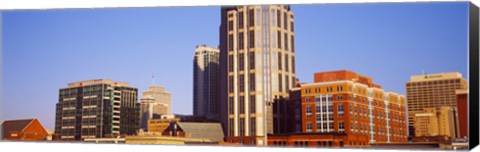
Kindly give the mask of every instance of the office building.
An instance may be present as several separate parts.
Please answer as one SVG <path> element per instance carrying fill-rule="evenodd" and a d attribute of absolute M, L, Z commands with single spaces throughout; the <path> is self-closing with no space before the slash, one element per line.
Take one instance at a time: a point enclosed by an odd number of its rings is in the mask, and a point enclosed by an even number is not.
<path fill-rule="evenodd" d="M 109 79 L 98 79 L 69 83 L 67 87 L 59 90 L 59 98 L 56 109 L 55 134 L 60 135 L 60 140 L 80 140 L 88 138 L 98 138 L 115 137 L 119 135 L 134 135 L 140 126 L 139 117 L 139 105 L 137 97 L 138 88 L 130 87 L 127 82 L 116 82 Z"/>
<path fill-rule="evenodd" d="M 18 120 L 7 120 L 1 123 L 1 140 L 20 141 L 43 141 L 48 140 L 49 136 L 49 134 L 45 128 L 43 126 L 38 120 L 39 119 L 22 119 Z"/>
<path fill-rule="evenodd" d="M 148 120 L 153 119 L 159 118 L 163 115 L 170 115 L 171 113 L 171 95 L 168 91 L 167 93 L 164 87 L 154 85 L 149 87 L 149 89 L 143 92 L 140 104 L 141 129 L 142 128 L 143 130 L 147 130 L 147 128 Z"/>
<path fill-rule="evenodd" d="M 266 134 L 274 132 L 273 125 L 273 117 L 272 104 L 275 100 L 288 97 L 288 91 L 295 86 L 296 74 L 295 76 L 294 14 L 288 5 L 265 5 L 261 6 L 234 6 L 222 7 L 221 12 L 220 39 L 220 98 L 221 108 L 220 115 L 223 128 L 226 135 L 226 142 L 235 143 L 257 145 L 266 145 L 267 141 Z"/>
<path fill-rule="evenodd" d="M 413 137 L 415 132 L 414 125 L 414 118 L 417 113 L 422 113 L 422 110 L 426 108 L 437 108 L 438 111 L 440 107 L 446 106 L 450 107 L 455 110 L 454 116 L 456 112 L 457 103 L 456 99 L 457 97 L 455 91 L 461 89 L 467 89 L 467 80 L 464 79 L 460 73 L 456 72 L 449 72 L 447 73 L 430 74 L 416 75 L 410 77 L 410 81 L 406 83 L 406 90 L 408 105 L 409 135 Z M 452 136 L 456 138 L 456 135 Z M 456 122 L 457 120 L 452 120 Z M 453 118 L 457 119 L 457 117 Z"/>
<path fill-rule="evenodd" d="M 285 126 L 290 132 L 282 132 L 278 134 L 269 135 L 269 139 L 268 143 L 272 145 L 311 146 L 367 147 L 375 143 L 392 143 L 407 142 L 406 102 L 404 96 L 397 93 L 384 91 L 380 85 L 374 84 L 371 78 L 346 70 L 321 72 L 314 74 L 314 83 L 300 84 L 299 87 L 292 89 L 292 95 L 289 100 L 291 111 L 285 114 L 293 115 L 287 121 L 294 122 L 293 125 Z M 300 123 L 296 123 L 297 119 L 301 119 Z"/>
<path fill-rule="evenodd" d="M 212 119 L 219 120 L 219 105 L 220 99 L 219 72 L 219 50 L 216 48 L 209 47 L 205 45 L 196 46 L 195 54 L 193 58 L 194 66 L 193 72 L 194 76 L 193 85 L 194 83 L 193 98 L 193 114 L 196 116 L 203 116 Z"/>

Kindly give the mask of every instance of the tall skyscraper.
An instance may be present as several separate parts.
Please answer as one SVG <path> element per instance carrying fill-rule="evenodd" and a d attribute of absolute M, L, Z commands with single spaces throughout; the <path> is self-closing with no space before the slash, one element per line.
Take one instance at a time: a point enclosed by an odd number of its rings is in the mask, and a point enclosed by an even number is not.
<path fill-rule="evenodd" d="M 149 119 L 160 118 L 161 115 L 168 115 L 172 114 L 171 111 L 171 95 L 170 93 L 166 91 L 164 87 L 152 85 L 149 89 L 143 92 L 142 95 L 140 106 L 141 128 L 145 130 L 148 130 L 147 125 L 148 127 L 148 121 Z"/>
<path fill-rule="evenodd" d="M 226 135 L 227 142 L 231 142 L 247 144 L 266 145 L 266 135 L 273 132 L 272 108 L 270 105 L 276 100 L 288 97 L 288 90 L 295 86 L 295 78 L 294 16 L 288 5 L 265 5 L 263 6 L 238 6 L 222 7 L 221 12 L 220 39 L 220 69 L 221 115 L 222 126 Z"/>
<path fill-rule="evenodd" d="M 220 88 L 219 83 L 219 50 L 216 48 L 209 47 L 205 45 L 198 45 L 196 48 L 194 58 L 193 56 L 194 67 L 193 72 L 194 76 L 193 81 L 194 85 L 193 96 L 194 101 L 193 104 L 193 114 L 196 116 L 204 116 L 208 119 L 219 120 L 219 101 L 219 92 Z"/>
<path fill-rule="evenodd" d="M 129 87 L 127 82 L 115 82 L 109 79 L 97 79 L 91 80 L 69 83 L 67 88 L 63 88 L 59 90 L 59 100 L 56 106 L 56 112 L 55 133 L 60 135 L 61 140 L 79 140 L 87 138 L 93 138 L 114 137 L 118 135 L 134 135 L 139 127 L 139 105 L 137 101 L 137 88 Z"/>
<path fill-rule="evenodd" d="M 415 131 L 414 126 L 414 118 L 417 113 L 422 113 L 423 109 L 428 108 L 436 108 L 437 111 L 441 109 L 438 108 L 445 106 L 450 107 L 455 110 L 457 106 L 456 97 L 456 90 L 461 89 L 466 89 L 468 84 L 467 85 L 467 80 L 464 79 L 460 73 L 456 72 L 448 72 L 450 73 L 428 74 L 411 76 L 410 81 L 406 83 L 407 92 L 408 110 L 409 128 L 409 132 L 410 136 L 414 136 Z M 454 119 L 459 119 L 455 115 Z M 457 123 L 457 120 L 453 121 Z M 458 131 L 458 128 L 454 129 Z M 456 137 L 454 134 L 452 137 Z"/>

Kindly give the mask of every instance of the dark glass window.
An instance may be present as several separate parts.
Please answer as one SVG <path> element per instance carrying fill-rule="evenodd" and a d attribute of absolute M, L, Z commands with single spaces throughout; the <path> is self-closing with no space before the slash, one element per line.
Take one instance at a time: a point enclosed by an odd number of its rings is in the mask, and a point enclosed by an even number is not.
<path fill-rule="evenodd" d="M 244 75 L 242 74 L 240 75 L 239 76 L 239 92 L 244 92 L 244 88 L 245 90 L 244 85 Z"/>
<path fill-rule="evenodd" d="M 248 42 L 249 40 L 249 48 L 254 48 L 255 46 L 255 39 L 254 30 L 250 30 L 249 33 L 249 37 L 248 35 L 249 39 Z"/>
<path fill-rule="evenodd" d="M 255 52 L 249 52 L 249 69 L 254 69 L 255 67 Z"/>
<path fill-rule="evenodd" d="M 256 95 L 250 95 L 250 113 L 255 113 L 256 111 L 256 103 L 255 100 L 256 102 L 255 96 Z"/>
<path fill-rule="evenodd" d="M 238 60 L 239 64 L 238 62 L 239 67 L 238 65 L 239 71 L 244 71 L 244 53 L 240 53 L 239 56 L 239 62 Z"/>
<path fill-rule="evenodd" d="M 248 14 L 249 16 L 248 21 L 249 21 L 248 25 L 249 23 L 249 26 L 254 26 L 254 10 L 252 9 L 250 9 Z"/>
<path fill-rule="evenodd" d="M 250 83 L 249 87 L 250 92 L 251 91 L 255 91 L 255 74 L 253 73 L 249 75 L 249 85 Z"/>
<path fill-rule="evenodd" d="M 278 69 L 281 70 L 282 70 L 282 56 L 281 52 L 278 52 Z"/>
<path fill-rule="evenodd" d="M 245 112 L 245 101 L 244 96 L 239 96 L 239 107 L 238 105 L 239 109 L 239 113 L 241 114 L 244 114 Z"/>
<path fill-rule="evenodd" d="M 231 31 L 233 30 L 233 21 L 231 20 L 229 21 L 228 22 L 228 30 Z"/>
<path fill-rule="evenodd" d="M 229 72 L 233 72 L 234 70 L 233 66 L 234 68 L 234 60 L 233 55 L 229 55 L 228 61 L 229 59 L 228 63 L 229 61 L 228 68 Z"/>
<path fill-rule="evenodd" d="M 244 48 L 244 34 L 245 33 L 241 32 L 239 34 L 239 45 L 238 43 L 239 50 L 243 50 Z"/>
<path fill-rule="evenodd" d="M 282 40 L 281 42 L 282 38 L 281 40 L 282 35 L 281 37 L 281 32 L 279 31 L 277 31 L 277 44 L 278 42 L 277 46 L 280 50 L 282 47 Z"/>
<path fill-rule="evenodd" d="M 234 35 L 230 34 L 228 36 L 228 49 L 229 51 L 233 51 L 233 36 Z"/>
<path fill-rule="evenodd" d="M 239 12 L 238 17 L 239 29 L 243 29 L 244 23 L 244 13 L 243 12 Z M 292 23 L 293 25 L 293 22 Z"/>

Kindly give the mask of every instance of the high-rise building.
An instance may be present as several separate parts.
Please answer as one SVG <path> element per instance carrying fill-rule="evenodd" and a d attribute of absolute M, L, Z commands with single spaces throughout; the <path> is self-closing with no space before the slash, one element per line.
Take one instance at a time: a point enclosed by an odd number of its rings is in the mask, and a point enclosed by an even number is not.
<path fill-rule="evenodd" d="M 320 146 L 327 146 L 329 145 L 354 147 L 361 146 L 368 146 L 374 143 L 390 143 L 407 142 L 406 107 L 405 96 L 397 93 L 384 91 L 380 85 L 374 84 L 372 78 L 346 70 L 332 71 L 315 73 L 314 78 L 314 83 L 300 84 L 300 87 L 292 89 L 292 92 L 299 92 L 300 96 L 292 94 L 289 101 L 291 106 L 290 119 L 295 122 L 300 118 L 301 124 L 294 123 L 293 129 L 286 129 L 286 130 L 294 131 L 289 134 L 269 136 L 269 144 L 276 145 L 293 145 L 297 146 L 300 141 L 301 145 Z M 298 109 L 296 105 L 301 105 Z"/>
<path fill-rule="evenodd" d="M 168 91 L 167 93 L 164 87 L 154 85 L 149 87 L 149 89 L 143 92 L 142 95 L 140 106 L 141 128 L 144 130 L 148 130 L 147 125 L 148 127 L 148 120 L 158 118 L 162 115 L 170 115 L 171 113 L 171 95 Z"/>
<path fill-rule="evenodd" d="M 288 92 L 294 85 L 296 79 L 295 72 L 294 21 L 294 15 L 289 5 L 264 5 L 262 6 L 230 6 L 221 8 L 220 43 L 220 89 L 221 118 L 222 126 L 226 135 L 227 142 L 261 145 L 266 145 L 266 137 L 267 133 L 273 133 L 273 119 L 271 106 L 274 101 L 289 96 Z"/>
<path fill-rule="evenodd" d="M 69 83 L 67 88 L 63 88 L 59 90 L 59 100 L 56 106 L 56 111 L 55 134 L 59 134 L 62 140 L 81 140 L 87 138 L 96 138 L 113 137 L 119 135 L 134 135 L 139 127 L 139 105 L 137 101 L 137 88 L 128 86 L 128 82 L 115 82 L 109 79 L 97 79 L 91 80 Z"/>
<path fill-rule="evenodd" d="M 196 48 L 194 58 L 193 56 L 194 67 L 193 72 L 194 76 L 193 85 L 194 83 L 193 98 L 194 99 L 193 106 L 193 114 L 196 116 L 203 116 L 209 119 L 219 120 L 219 108 L 220 96 L 219 92 L 220 88 L 219 83 L 219 50 L 216 48 L 209 47 L 205 45 L 198 45 Z"/>
<path fill-rule="evenodd" d="M 422 110 L 426 108 L 437 108 L 437 110 L 441 110 L 438 108 L 445 106 L 451 107 L 454 111 L 454 115 L 456 115 L 456 110 L 457 105 L 456 96 L 456 90 L 461 89 L 466 89 L 468 84 L 467 85 L 467 80 L 464 79 L 460 73 L 456 72 L 448 72 L 450 73 L 427 74 L 411 76 L 410 81 L 406 83 L 406 90 L 408 105 L 409 134 L 411 137 L 415 136 L 414 122 L 414 118 L 417 113 L 423 113 Z M 456 116 L 452 118 L 454 119 L 458 119 Z M 458 128 L 455 124 L 456 131 Z M 453 137 L 457 137 L 455 134 Z M 457 120 L 452 121 L 457 122 Z"/>

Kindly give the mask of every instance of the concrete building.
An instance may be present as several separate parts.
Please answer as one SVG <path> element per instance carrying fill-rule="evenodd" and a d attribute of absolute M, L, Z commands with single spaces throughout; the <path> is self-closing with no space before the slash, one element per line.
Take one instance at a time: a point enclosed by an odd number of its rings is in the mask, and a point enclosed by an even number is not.
<path fill-rule="evenodd" d="M 415 136 L 414 122 L 413 119 L 417 113 L 422 113 L 422 110 L 426 108 L 437 108 L 438 111 L 440 107 L 446 106 L 450 107 L 455 110 L 457 106 L 456 95 L 455 91 L 461 89 L 467 89 L 468 85 L 466 81 L 459 72 L 448 72 L 448 73 L 428 74 L 419 75 L 411 76 L 410 81 L 406 83 L 406 89 L 408 105 L 409 134 L 411 136 Z M 456 122 L 458 118 L 455 116 L 453 121 Z M 456 138 L 456 135 L 452 136 Z"/>
<path fill-rule="evenodd" d="M 293 135 L 297 138 L 288 138 L 290 141 L 284 141 L 277 135 L 273 134 L 277 138 L 269 138 L 269 143 L 279 142 L 294 143 L 297 141 L 310 145 L 320 145 L 315 141 L 319 140 L 328 142 L 331 141 L 335 146 L 356 147 L 361 147 L 368 146 L 374 143 L 390 143 L 407 142 L 406 105 L 405 97 L 397 93 L 384 91 L 380 85 L 374 84 L 371 78 L 346 70 L 321 72 L 314 74 L 314 83 L 300 84 L 299 87 L 292 89 L 292 93 L 288 102 L 290 102 L 290 112 L 284 113 L 293 116 L 283 118 L 289 118 L 288 122 L 294 122 L 289 126 L 285 126 L 286 123 L 275 123 L 277 128 L 286 127 L 288 132 L 279 132 L 288 136 Z M 317 135 L 314 139 L 307 135 Z M 302 132 L 302 137 L 298 134 Z M 333 135 L 330 133 L 337 133 Z"/>
<path fill-rule="evenodd" d="M 267 133 L 274 133 L 272 104 L 276 99 L 289 97 L 288 91 L 295 86 L 296 75 L 295 74 L 294 15 L 289 5 L 264 5 L 262 6 L 234 6 L 222 7 L 221 12 L 220 39 L 220 98 L 221 120 L 224 131 L 226 134 L 226 142 L 256 145 L 267 145 Z"/>
<path fill-rule="evenodd" d="M 193 93 L 193 114 L 196 116 L 203 116 L 209 119 L 219 120 L 219 105 L 220 99 L 219 70 L 219 50 L 216 48 L 209 47 L 205 45 L 198 45 L 195 50 L 195 54 L 193 58 L 194 65 L 193 74 L 194 74 L 193 79 L 194 88 Z"/>
<path fill-rule="evenodd" d="M 153 119 L 160 118 L 160 116 L 165 115 L 171 115 L 171 93 L 167 92 L 166 91 L 164 87 L 154 85 L 149 87 L 149 89 L 143 92 L 140 104 L 141 129 L 146 130 L 147 130 L 148 120 Z"/>
<path fill-rule="evenodd" d="M 48 140 L 49 133 L 47 131 L 43 126 L 38 120 L 39 119 L 23 119 L 19 120 L 7 120 L 1 123 L 1 140 L 22 141 L 41 141 Z"/>
<path fill-rule="evenodd" d="M 61 140 L 81 140 L 87 138 L 97 138 L 114 137 L 120 135 L 134 135 L 140 126 L 139 117 L 139 105 L 137 97 L 137 88 L 128 86 L 128 82 L 116 82 L 109 79 L 96 79 L 91 80 L 69 83 L 67 88 L 63 88 L 59 90 L 59 100 L 56 106 L 55 134 L 60 135 Z"/>
<path fill-rule="evenodd" d="M 446 137 L 446 140 L 450 139 L 450 138 L 455 136 L 455 131 L 456 124 L 454 121 L 454 110 L 450 107 L 444 106 L 439 108 L 425 108 L 422 113 L 416 113 L 414 120 L 415 133 L 415 137 L 432 137 L 439 136 Z"/>

